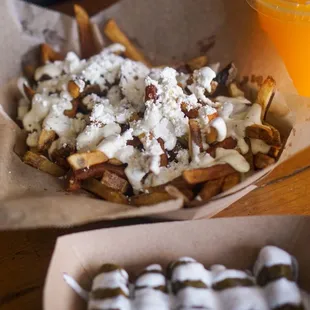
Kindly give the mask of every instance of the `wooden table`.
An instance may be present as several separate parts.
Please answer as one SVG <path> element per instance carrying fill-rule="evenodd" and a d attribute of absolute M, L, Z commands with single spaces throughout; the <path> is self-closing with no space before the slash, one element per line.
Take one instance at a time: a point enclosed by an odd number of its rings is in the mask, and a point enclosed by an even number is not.
<path fill-rule="evenodd" d="M 110 224 L 96 224 L 73 229 L 50 229 L 4 232 L 0 233 L 0 308 L 4 310 L 18 309 L 33 310 L 41 308 L 41 294 L 45 276 L 56 238 L 61 235 L 83 230 L 104 227 Z M 310 176 L 310 149 L 304 151 L 273 171 L 264 181 L 260 182 L 258 188 L 216 216 L 219 217 L 276 214 L 299 214 L 310 215 L 310 198 L 309 182 Z M 91 13 L 94 13 L 115 1 L 113 0 L 83 0 L 79 2 Z M 148 222 L 144 219 L 118 221 L 116 225 L 127 225 Z M 71 4 L 65 4 L 57 7 L 64 12 L 72 14 Z"/>

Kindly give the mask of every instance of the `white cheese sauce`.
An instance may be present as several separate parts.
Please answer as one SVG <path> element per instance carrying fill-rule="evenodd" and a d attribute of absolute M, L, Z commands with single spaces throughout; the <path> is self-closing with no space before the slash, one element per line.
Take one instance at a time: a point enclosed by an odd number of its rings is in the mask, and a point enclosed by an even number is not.
<path fill-rule="evenodd" d="M 211 100 L 208 96 L 212 91 L 213 80 L 216 76 L 215 68 L 205 67 L 194 71 L 192 75 L 178 73 L 174 68 L 149 69 L 142 63 L 123 58 L 118 54 L 126 49 L 118 43 L 104 49 L 98 54 L 87 60 L 81 60 L 74 52 L 69 52 L 63 61 L 55 61 L 38 68 L 35 73 L 35 78 L 38 82 L 31 104 L 23 91 L 24 78 L 18 81 L 19 88 L 24 98 L 20 100 L 18 115 L 29 135 L 27 142 L 28 146 L 35 147 L 42 129 L 55 131 L 57 138 L 49 148 L 49 155 L 56 149 L 69 145 L 73 149 L 82 152 L 98 149 L 109 158 L 115 158 L 127 165 L 125 173 L 135 192 L 143 191 L 147 187 L 164 184 L 181 175 L 186 169 L 203 168 L 218 164 L 228 163 L 239 172 L 243 173 L 249 171 L 249 165 L 236 150 L 217 149 L 215 159 L 205 152 L 210 148 L 206 141 L 206 134 L 211 126 L 217 130 L 217 142 L 222 142 L 228 137 L 233 137 L 237 142 L 237 146 L 243 155 L 248 152 L 249 146 L 245 141 L 245 127 L 255 124 L 261 124 L 261 106 L 253 103 L 241 96 L 234 98 L 220 96 Z M 193 143 L 193 158 L 189 158 L 188 150 L 175 150 L 178 140 L 189 136 L 189 119 L 183 109 L 187 111 L 194 111 L 201 130 L 203 149 Z M 73 81 L 79 88 L 81 94 L 88 85 L 95 85 L 100 88 L 100 93 L 86 95 L 82 100 L 81 110 L 86 114 L 69 118 L 64 111 L 72 109 L 72 98 L 68 91 L 68 81 Z M 168 163 L 167 167 L 161 167 L 162 146 L 158 141 L 159 137 L 163 142 L 165 150 L 176 152 L 176 159 Z M 254 154 L 260 152 L 266 154 L 270 149 L 263 141 L 251 139 L 251 146 Z M 128 141 L 139 138 L 143 146 L 142 150 L 126 144 Z M 150 87 L 153 93 L 150 100 L 145 100 L 145 87 Z M 189 79 L 194 83 L 187 85 Z M 47 75 L 48 79 L 40 80 Z"/>

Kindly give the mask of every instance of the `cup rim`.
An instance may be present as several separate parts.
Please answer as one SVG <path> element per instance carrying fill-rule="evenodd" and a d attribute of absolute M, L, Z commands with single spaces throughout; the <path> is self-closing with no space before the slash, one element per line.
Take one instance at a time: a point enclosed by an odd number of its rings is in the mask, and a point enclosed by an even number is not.
<path fill-rule="evenodd" d="M 266 15 L 268 15 L 267 13 L 263 12 L 261 12 L 259 5 L 264 6 L 269 9 L 274 11 L 283 13 L 288 16 L 295 17 L 310 17 L 310 0 L 305 3 L 301 4 L 300 3 L 296 3 L 295 0 L 272 0 L 272 2 L 269 0 L 247 0 L 248 4 L 254 9 L 257 11 Z"/>

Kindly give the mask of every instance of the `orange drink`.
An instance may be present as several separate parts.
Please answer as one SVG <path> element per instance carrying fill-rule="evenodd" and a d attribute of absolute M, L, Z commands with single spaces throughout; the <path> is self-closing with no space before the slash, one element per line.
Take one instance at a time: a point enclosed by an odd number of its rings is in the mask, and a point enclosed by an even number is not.
<path fill-rule="evenodd" d="M 247 0 L 252 7 L 258 11 L 259 20 L 261 25 L 275 45 L 279 53 L 286 65 L 288 71 L 299 93 L 304 96 L 310 96 L 310 1 L 302 0 Z"/>

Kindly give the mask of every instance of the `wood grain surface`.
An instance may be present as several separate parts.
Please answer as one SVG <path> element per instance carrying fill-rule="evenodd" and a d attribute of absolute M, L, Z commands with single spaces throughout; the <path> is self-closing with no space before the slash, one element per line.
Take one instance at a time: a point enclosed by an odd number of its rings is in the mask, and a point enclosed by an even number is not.
<path fill-rule="evenodd" d="M 96 228 L 108 227 L 112 223 L 100 223 L 72 229 L 49 229 L 20 231 L 0 232 L 0 309 L 7 310 L 19 309 L 28 310 L 41 309 L 42 291 L 44 280 L 55 242 L 57 237 L 64 234 Z M 310 178 L 310 149 L 302 152 L 275 170 L 265 179 L 258 184 L 258 188 L 216 216 L 223 217 L 276 214 L 310 214 L 310 208 L 309 204 L 310 198 L 309 182 Z M 110 5 L 115 0 L 83 0 L 74 2 L 82 5 L 92 14 Z M 72 15 L 72 2 L 68 1 L 63 4 L 53 8 Z M 129 225 L 149 222 L 145 219 L 117 221 L 114 225 Z"/>

